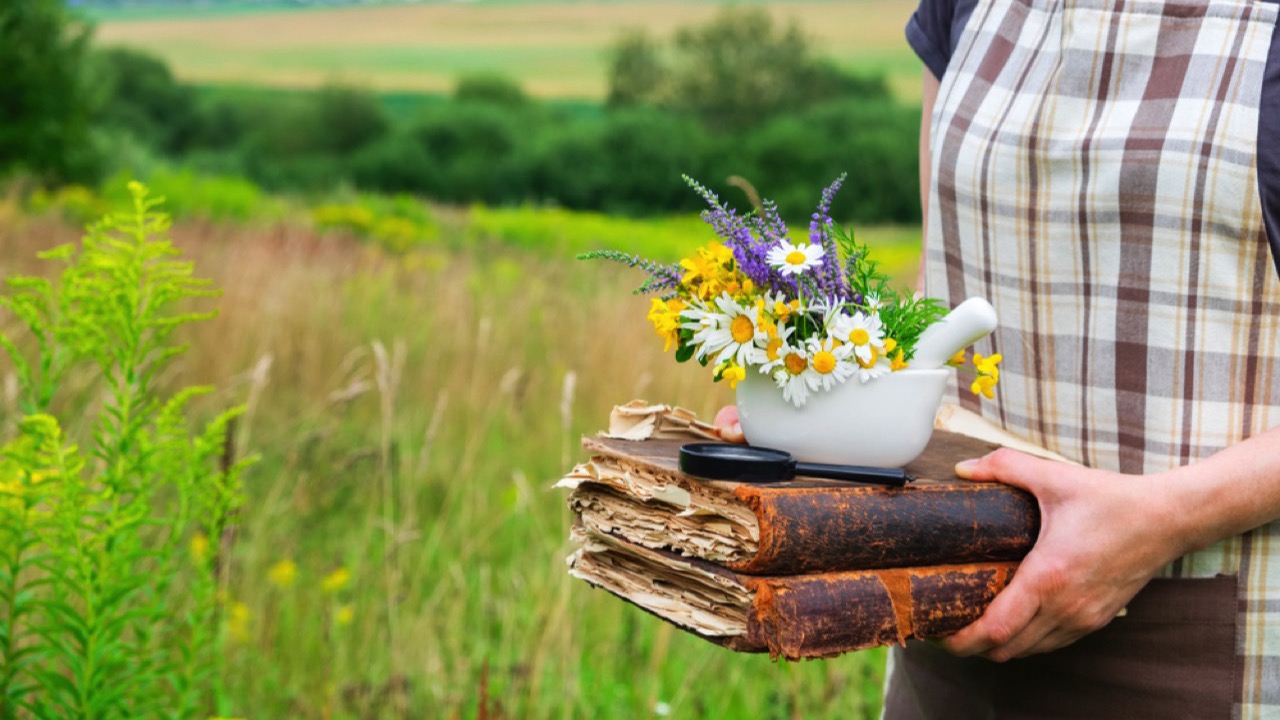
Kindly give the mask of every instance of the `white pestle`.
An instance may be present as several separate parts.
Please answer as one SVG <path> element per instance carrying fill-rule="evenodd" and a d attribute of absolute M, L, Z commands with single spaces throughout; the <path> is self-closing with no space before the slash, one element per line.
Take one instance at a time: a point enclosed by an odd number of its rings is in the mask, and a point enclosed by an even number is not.
<path fill-rule="evenodd" d="M 923 332 L 917 342 L 913 359 L 910 363 L 911 369 L 931 369 L 941 367 L 956 353 L 992 332 L 997 327 L 997 315 L 995 309 L 985 298 L 973 297 L 961 303 L 946 316 Z"/>

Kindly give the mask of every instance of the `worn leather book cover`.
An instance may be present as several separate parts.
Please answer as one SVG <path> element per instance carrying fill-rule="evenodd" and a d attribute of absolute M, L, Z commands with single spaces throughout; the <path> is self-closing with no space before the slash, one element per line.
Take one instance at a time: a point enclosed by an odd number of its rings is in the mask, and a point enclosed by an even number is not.
<path fill-rule="evenodd" d="M 633 440 L 589 436 L 582 441 L 592 460 L 575 468 L 559 485 L 573 490 L 568 501 L 572 510 L 605 532 L 641 546 L 719 564 L 734 572 L 758 575 L 791 575 L 822 572 L 1018 560 L 1029 551 L 1038 533 L 1039 513 L 1033 496 L 999 483 L 975 483 L 958 480 L 952 471 L 956 462 L 988 453 L 999 445 L 938 429 L 924 453 L 905 469 L 918 480 L 901 489 L 810 479 L 768 484 L 707 481 L 683 475 L 678 468 L 678 447 L 692 438 Z"/>
<path fill-rule="evenodd" d="M 580 547 L 569 559 L 571 574 L 609 592 L 693 634 L 736 651 L 761 652 L 789 659 L 829 657 L 848 652 L 950 634 L 977 619 L 1012 576 L 1017 563 L 1003 562 L 821 573 L 797 576 L 750 576 L 707 562 L 633 544 L 579 522 L 572 535 Z"/>

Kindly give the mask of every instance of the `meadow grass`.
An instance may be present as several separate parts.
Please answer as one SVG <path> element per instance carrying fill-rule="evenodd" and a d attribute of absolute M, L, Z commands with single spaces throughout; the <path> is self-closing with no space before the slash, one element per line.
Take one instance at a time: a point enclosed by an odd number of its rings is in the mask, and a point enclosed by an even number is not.
<path fill-rule="evenodd" d="M 681 219 L 609 229 L 605 218 L 580 219 L 591 230 L 575 231 L 572 213 L 541 222 L 534 211 L 510 210 L 526 225 L 551 224 L 563 229 L 564 240 L 512 235 L 490 217 L 485 231 L 468 230 L 472 211 L 440 211 L 443 235 L 461 237 L 397 255 L 342 233 L 318 234 L 302 224 L 277 221 L 240 223 L 180 222 L 172 233 L 203 275 L 223 289 L 219 316 L 184 333 L 192 348 L 166 380 L 176 385 L 214 383 L 223 389 L 204 403 L 205 413 L 247 402 L 235 439 L 238 452 L 262 455 L 246 478 L 248 498 L 235 535 L 227 610 L 231 622 L 230 701 L 221 714 L 252 718 L 458 717 L 571 718 L 652 717 L 663 702 L 674 717 L 859 718 L 876 713 L 883 655 L 876 651 L 805 663 L 773 663 L 766 657 L 735 654 L 690 636 L 566 575 L 570 516 L 552 482 L 581 457 L 577 439 L 604 426 L 611 406 L 637 397 L 682 404 L 707 417 L 732 396 L 697 365 L 676 365 L 645 321 L 646 301 L 627 292 L 643 278 L 621 267 L 570 260 L 587 236 L 628 237 L 659 252 L 676 251 L 676 228 L 696 245 L 708 238 Z M 35 251 L 76 238 L 77 229 L 53 217 L 32 218 L 0 202 L 0 252 L 14 260 L 7 272 L 31 272 Z M 861 233 L 909 267 L 917 229 Z"/>
<path fill-rule="evenodd" d="M 183 80 L 206 83 L 312 87 L 337 80 L 378 90 L 447 92 L 461 74 L 478 71 L 502 72 L 521 82 L 530 93 L 543 98 L 603 98 L 606 90 L 605 67 L 607 50 L 624 30 L 640 27 L 665 40 L 679 27 L 706 22 L 719 10 L 719 3 L 702 0 L 688 2 L 627 0 L 615 2 L 542 2 L 400 5 L 315 9 L 200 12 L 180 18 L 167 9 L 159 16 L 98 14 L 97 40 L 103 44 L 135 47 L 162 56 Z M 782 23 L 796 22 L 812 39 L 815 50 L 854 72 L 886 72 L 892 88 L 901 99 L 918 102 L 920 65 L 903 38 L 903 26 L 917 4 L 912 0 L 860 0 L 853 2 L 794 0 L 762 4 Z"/>

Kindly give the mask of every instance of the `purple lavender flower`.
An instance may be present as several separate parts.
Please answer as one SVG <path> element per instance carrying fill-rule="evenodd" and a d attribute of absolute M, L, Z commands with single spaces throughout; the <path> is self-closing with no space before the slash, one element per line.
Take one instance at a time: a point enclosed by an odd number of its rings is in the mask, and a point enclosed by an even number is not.
<path fill-rule="evenodd" d="M 825 294 L 846 297 L 848 293 L 848 288 L 839 263 L 836 243 L 830 231 L 832 220 L 830 216 L 830 208 L 834 197 L 840 188 L 847 175 L 842 173 L 834 182 L 823 191 L 820 202 L 811 219 L 810 228 L 810 241 L 821 246 L 825 251 L 823 264 L 819 272 L 819 283 Z"/>
<path fill-rule="evenodd" d="M 761 212 L 744 217 L 725 207 L 714 193 L 688 176 L 682 177 L 711 207 L 700 215 L 712 227 L 716 234 L 733 252 L 738 268 L 755 284 L 795 295 L 801 286 L 795 276 L 785 276 L 769 265 L 766 259 L 770 249 L 789 237 L 789 232 L 773 201 L 765 200 Z M 823 193 L 810 225 L 809 241 L 823 248 L 824 258 L 821 265 L 804 283 L 807 290 L 828 297 L 847 298 L 850 290 L 840 264 L 837 244 L 831 232 L 832 222 L 829 212 L 833 199 L 847 177 L 842 173 Z"/>
<path fill-rule="evenodd" d="M 739 270 L 757 286 L 766 287 L 775 281 L 775 273 L 765 260 L 768 246 L 753 235 L 745 220 L 734 211 L 723 206 L 716 195 L 708 189 L 687 176 L 684 176 L 685 181 L 706 200 L 710 208 L 702 213 L 701 218 L 710 225 L 726 246 L 732 250 Z"/>

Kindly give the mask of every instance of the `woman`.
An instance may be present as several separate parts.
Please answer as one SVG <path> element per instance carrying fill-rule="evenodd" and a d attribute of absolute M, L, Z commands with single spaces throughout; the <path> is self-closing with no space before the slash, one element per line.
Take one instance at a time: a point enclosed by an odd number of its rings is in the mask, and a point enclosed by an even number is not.
<path fill-rule="evenodd" d="M 979 621 L 938 645 L 914 643 L 893 653 L 886 693 L 886 717 L 1255 717 L 1280 710 L 1280 486 L 1280 96 L 1280 45 L 1273 39 L 1278 7 L 1272 2 L 1088 0 L 923 0 L 907 28 L 908 40 L 926 64 L 921 171 L 926 213 L 924 292 L 955 304 L 972 295 L 987 297 L 998 308 L 1002 327 L 976 350 L 1004 355 L 996 403 L 961 402 L 1007 429 L 1086 465 L 1065 467 L 1005 450 L 958 465 L 957 473 L 972 480 L 1004 482 L 1033 492 L 1043 511 L 1041 535 L 1015 577 Z"/>

